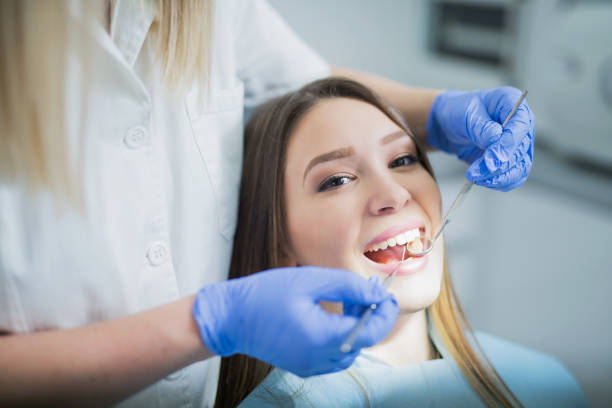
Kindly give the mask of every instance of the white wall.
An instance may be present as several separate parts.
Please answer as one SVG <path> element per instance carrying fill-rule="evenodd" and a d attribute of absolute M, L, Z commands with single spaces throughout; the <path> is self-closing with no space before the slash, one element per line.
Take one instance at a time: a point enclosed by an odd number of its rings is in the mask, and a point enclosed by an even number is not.
<path fill-rule="evenodd" d="M 576 377 L 594 407 L 612 405 L 612 320 L 609 315 L 612 310 L 612 274 L 610 244 L 612 240 L 612 173 L 598 175 L 564 161 L 550 152 L 539 149 L 536 144 L 535 164 L 530 180 L 522 187 L 508 194 L 474 188 L 446 233 L 452 273 L 460 298 L 474 327 L 552 354 L 565 363 Z M 332 64 L 367 70 L 410 84 L 433 87 L 467 89 L 498 86 L 509 82 L 508 73 L 452 59 L 436 57 L 426 50 L 428 1 L 358 0 L 269 0 L 296 31 Z M 433 156 L 446 206 L 463 184 L 464 165 L 438 152 Z M 566 116 L 576 115 L 576 108 L 568 103 Z"/>

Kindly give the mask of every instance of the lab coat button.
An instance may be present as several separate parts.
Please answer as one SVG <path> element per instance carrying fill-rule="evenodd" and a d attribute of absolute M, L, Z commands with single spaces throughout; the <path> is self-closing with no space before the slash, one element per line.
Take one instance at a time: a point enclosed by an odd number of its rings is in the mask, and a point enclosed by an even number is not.
<path fill-rule="evenodd" d="M 147 252 L 147 256 L 149 263 L 153 266 L 159 266 L 163 264 L 167 261 L 168 257 L 168 250 L 165 244 L 161 243 L 154 243 L 150 245 L 150 246 Z"/>
<path fill-rule="evenodd" d="M 128 129 L 124 137 L 124 143 L 129 147 L 135 149 L 141 147 L 146 144 L 147 144 L 149 139 L 148 132 L 146 128 L 142 126 L 135 126 L 129 129 Z"/>

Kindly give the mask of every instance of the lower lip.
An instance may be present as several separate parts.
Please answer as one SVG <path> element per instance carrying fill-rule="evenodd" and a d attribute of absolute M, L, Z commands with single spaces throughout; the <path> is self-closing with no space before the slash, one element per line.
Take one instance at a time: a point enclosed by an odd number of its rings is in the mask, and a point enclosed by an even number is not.
<path fill-rule="evenodd" d="M 405 276 L 414 274 L 424 269 L 427 264 L 428 260 L 428 255 L 417 258 L 410 258 L 404 261 L 402 265 L 398 269 L 395 276 Z M 379 264 L 372 261 L 368 259 L 368 261 L 374 265 L 376 269 L 387 275 L 391 275 L 393 271 L 397 266 L 399 262 L 395 263 L 383 264 Z"/>

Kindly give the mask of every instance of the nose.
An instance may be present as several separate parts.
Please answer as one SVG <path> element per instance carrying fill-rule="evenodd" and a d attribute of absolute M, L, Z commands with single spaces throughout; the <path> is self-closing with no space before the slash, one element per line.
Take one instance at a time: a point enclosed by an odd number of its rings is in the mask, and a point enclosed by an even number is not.
<path fill-rule="evenodd" d="M 392 214 L 405 206 L 412 198 L 411 194 L 404 186 L 399 183 L 390 175 L 386 177 L 385 176 L 374 179 L 372 183 L 372 193 L 368 202 L 368 210 L 373 215 L 379 215 Z"/>

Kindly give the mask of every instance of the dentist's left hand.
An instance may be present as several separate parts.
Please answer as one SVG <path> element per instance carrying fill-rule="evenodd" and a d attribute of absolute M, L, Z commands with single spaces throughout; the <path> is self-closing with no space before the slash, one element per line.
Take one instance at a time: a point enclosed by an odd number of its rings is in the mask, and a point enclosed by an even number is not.
<path fill-rule="evenodd" d="M 350 366 L 363 347 L 369 347 L 384 339 L 391 330 L 397 318 L 398 308 L 393 296 L 382 287 L 379 280 L 366 280 L 354 273 L 343 270 L 314 267 L 295 267 L 269 270 L 245 277 L 205 286 L 197 295 L 193 307 L 193 315 L 198 325 L 203 342 L 210 351 L 223 357 L 238 353 L 251 356 L 303 377 L 339 371 Z M 340 352 L 339 348 L 357 322 L 358 316 L 326 313 L 318 302 L 322 300 L 343 303 L 347 306 L 378 304 L 376 311 L 360 331 L 352 352 L 347 354 Z"/>
<path fill-rule="evenodd" d="M 532 167 L 535 131 L 533 115 L 525 100 L 503 130 L 501 126 L 520 97 L 522 91 L 511 87 L 500 88 L 470 92 L 448 91 L 437 96 L 434 101 L 427 124 L 428 137 L 427 142 L 431 146 L 456 155 L 461 159 L 471 164 L 466 173 L 466 178 L 478 185 L 506 192 L 521 185 L 526 181 Z"/>

